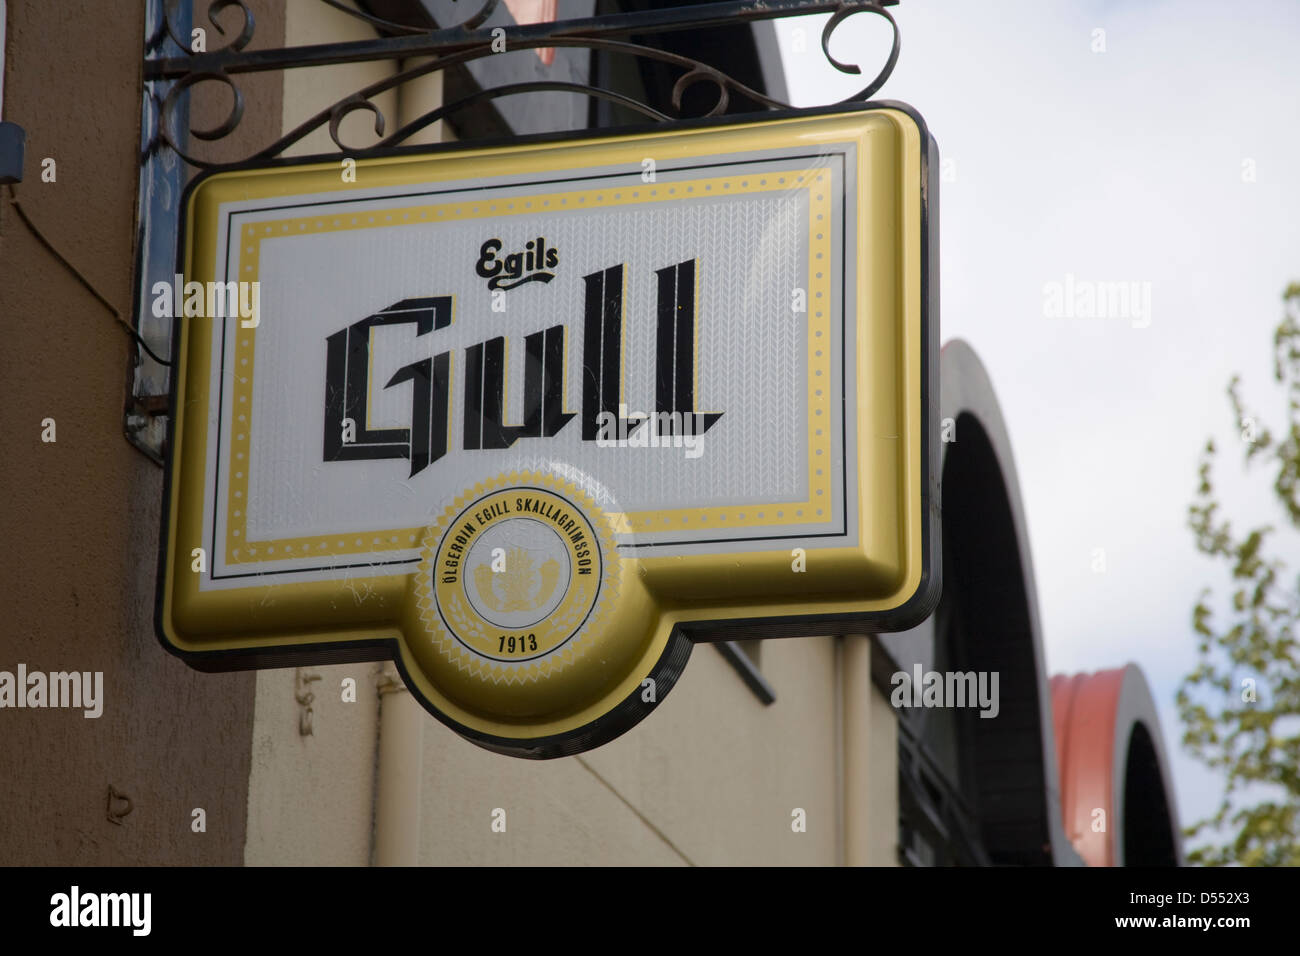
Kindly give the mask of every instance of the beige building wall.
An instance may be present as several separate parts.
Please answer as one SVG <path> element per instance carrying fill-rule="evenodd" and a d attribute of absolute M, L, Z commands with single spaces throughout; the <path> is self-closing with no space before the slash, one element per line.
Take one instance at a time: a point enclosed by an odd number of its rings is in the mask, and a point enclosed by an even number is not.
<path fill-rule="evenodd" d="M 426 734 L 423 755 L 425 800 L 421 808 L 421 863 L 573 863 L 746 865 L 835 863 L 838 843 L 832 640 L 765 641 L 762 667 L 777 694 L 777 703 L 765 708 L 714 648 L 697 646 L 680 682 L 648 718 L 617 740 L 580 756 L 536 763 L 480 751 L 447 731 Z M 507 832 L 492 832 L 492 811 L 506 810 Z M 792 829 L 795 809 L 805 811 L 806 833 Z"/>
<path fill-rule="evenodd" d="M 899 772 L 898 718 L 886 695 L 874 689 L 867 698 L 868 724 L 865 750 L 869 773 L 865 790 L 865 812 L 858 817 L 869 822 L 863 827 L 867 832 L 864 858 L 848 860 L 852 864 L 875 866 L 898 866 Z"/>
<path fill-rule="evenodd" d="M 254 712 L 251 760 L 247 794 L 247 840 L 243 861 L 249 865 L 369 865 L 371 861 L 372 812 L 375 796 L 375 765 L 379 718 L 378 663 L 258 671 Z M 345 678 L 355 681 L 355 702 L 345 701 Z M 311 733 L 303 734 L 303 720 L 309 718 Z M 299 702 L 311 694 L 309 705 Z"/>
<path fill-rule="evenodd" d="M 287 133 L 334 103 L 371 84 L 390 77 L 395 71 L 392 61 L 370 62 L 286 70 L 283 74 L 283 132 Z M 285 45 L 289 47 L 338 42 L 374 39 L 377 34 L 365 22 L 314 0 L 284 0 L 285 18 Z M 363 148 L 375 145 L 380 138 L 375 132 L 375 115 L 367 110 L 357 110 L 347 115 L 339 125 L 339 140 L 349 147 Z M 284 152 L 286 156 L 302 156 L 337 151 L 326 124 Z M 395 116 L 396 92 L 391 90 L 372 98 L 390 124 Z M 384 135 L 394 132 L 394 126 L 385 126 Z"/>

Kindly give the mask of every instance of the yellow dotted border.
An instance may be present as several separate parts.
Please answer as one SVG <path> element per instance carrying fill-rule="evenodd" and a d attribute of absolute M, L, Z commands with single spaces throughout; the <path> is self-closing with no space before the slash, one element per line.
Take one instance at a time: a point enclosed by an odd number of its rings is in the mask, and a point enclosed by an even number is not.
<path fill-rule="evenodd" d="M 807 406 L 810 412 L 808 462 L 810 501 L 720 508 L 685 508 L 609 515 L 617 531 L 708 529 L 830 522 L 831 518 L 830 441 L 829 435 L 831 351 L 828 346 L 830 291 L 829 266 L 832 261 L 830 175 L 825 167 L 714 177 L 672 183 L 627 185 L 495 199 L 489 198 L 401 207 L 383 211 L 296 217 L 247 225 L 241 229 L 241 281 L 258 281 L 261 243 L 264 239 L 392 226 L 672 201 L 682 199 L 801 189 L 809 190 L 809 282 L 807 310 L 809 372 Z M 323 535 L 249 542 L 247 536 L 248 463 L 256 329 L 237 328 L 236 336 L 227 509 L 226 562 L 243 564 L 305 557 L 407 550 L 417 544 L 423 528 Z"/>

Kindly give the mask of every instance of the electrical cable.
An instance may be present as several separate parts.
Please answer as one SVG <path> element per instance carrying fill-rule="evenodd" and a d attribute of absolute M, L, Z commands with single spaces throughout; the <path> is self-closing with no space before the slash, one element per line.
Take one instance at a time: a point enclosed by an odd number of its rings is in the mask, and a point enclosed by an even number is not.
<path fill-rule="evenodd" d="M 31 220 L 19 202 L 12 184 L 8 188 L 10 202 L 23 222 L 32 233 L 79 281 L 91 294 L 109 310 L 120 325 L 153 360 L 162 366 L 171 367 L 171 362 L 159 357 L 132 326 L 127 322 L 116 307 L 92 285 L 90 281 L 60 252 L 54 246 Z"/>

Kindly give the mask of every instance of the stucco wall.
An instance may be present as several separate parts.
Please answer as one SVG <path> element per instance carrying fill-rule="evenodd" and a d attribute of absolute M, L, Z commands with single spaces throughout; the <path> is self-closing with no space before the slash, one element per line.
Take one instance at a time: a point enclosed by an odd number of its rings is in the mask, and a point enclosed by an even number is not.
<path fill-rule="evenodd" d="M 106 703 L 99 720 L 69 710 L 0 710 L 0 860 L 8 864 L 239 863 L 245 839 L 245 804 L 254 676 L 199 674 L 163 651 L 152 631 L 162 471 L 126 442 L 121 423 L 131 350 L 111 314 L 27 231 L 6 198 L 0 205 L 0 315 L 6 339 L 0 353 L 0 389 L 8 427 L 0 474 L 0 594 L 0 670 L 103 671 Z M 115 4 L 108 15 L 91 17 L 80 0 L 8 4 L 4 118 L 27 128 L 26 179 L 16 190 L 22 206 L 46 236 L 125 317 L 132 308 L 132 250 L 138 170 L 143 4 Z M 277 42 L 280 28 L 273 8 L 259 10 L 258 43 Z M 108 820 L 109 786 L 129 797 L 131 810 L 116 824 Z M 191 831 L 191 810 L 206 810 L 206 834 Z M 41 182 L 42 158 L 56 160 L 56 182 Z M 40 440 L 45 417 L 56 422 L 56 442 Z M 244 121 L 255 135 L 260 121 L 254 111 Z"/>

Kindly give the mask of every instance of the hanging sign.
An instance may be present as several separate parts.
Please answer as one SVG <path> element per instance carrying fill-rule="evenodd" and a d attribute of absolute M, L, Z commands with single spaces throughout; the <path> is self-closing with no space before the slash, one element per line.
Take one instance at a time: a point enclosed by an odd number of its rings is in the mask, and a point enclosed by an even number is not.
<path fill-rule="evenodd" d="M 888 105 L 682 125 L 642 134 L 572 137 L 493 148 L 439 148 L 374 158 L 252 168 L 202 177 L 188 194 L 181 274 L 155 288 L 154 310 L 177 319 L 177 361 L 158 619 L 163 643 L 196 667 L 215 670 L 394 658 L 412 693 L 440 720 L 482 747 L 526 757 L 553 757 L 591 748 L 623 732 L 664 701 L 696 640 L 900 630 L 920 622 L 936 601 L 936 234 L 930 220 L 934 142 L 910 109 Z"/>

